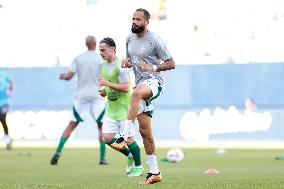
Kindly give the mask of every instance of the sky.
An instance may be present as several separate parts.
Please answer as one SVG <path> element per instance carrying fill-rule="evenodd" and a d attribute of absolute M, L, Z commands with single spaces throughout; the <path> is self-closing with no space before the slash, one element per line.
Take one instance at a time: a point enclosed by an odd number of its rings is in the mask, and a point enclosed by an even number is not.
<path fill-rule="evenodd" d="M 121 58 L 125 57 L 125 40 L 130 32 L 132 14 L 136 8 L 142 7 L 148 9 L 154 16 L 158 9 L 159 0 L 96 0 L 97 4 L 88 5 L 86 0 L 0 0 L 1 5 L 0 12 L 0 67 L 37 67 L 68 66 L 76 55 L 85 51 L 84 38 L 89 34 L 93 35 L 99 40 L 108 36 L 114 38 L 117 44 L 117 55 Z M 177 64 L 211 64 L 234 63 L 250 63 L 283 62 L 284 56 L 282 52 L 284 41 L 282 35 L 284 31 L 284 0 L 201 0 L 197 1 L 177 0 L 166 0 L 165 3 L 167 19 L 163 20 L 151 19 L 149 29 L 162 37 L 171 53 Z"/>

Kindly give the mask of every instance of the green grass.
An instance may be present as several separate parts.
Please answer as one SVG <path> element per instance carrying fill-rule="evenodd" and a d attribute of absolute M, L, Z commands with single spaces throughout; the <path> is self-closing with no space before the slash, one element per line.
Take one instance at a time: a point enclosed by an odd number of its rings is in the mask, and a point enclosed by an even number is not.
<path fill-rule="evenodd" d="M 49 161 L 55 149 L 26 149 L 21 148 L 8 151 L 0 148 L 0 189 L 57 189 L 61 189 L 65 188 L 72 189 L 113 189 L 126 188 L 137 189 L 145 187 L 169 189 L 185 188 L 200 189 L 244 189 L 248 188 L 253 189 L 279 189 L 284 188 L 284 160 L 273 160 L 276 155 L 284 155 L 284 151 L 280 150 L 234 150 L 227 149 L 226 155 L 217 155 L 215 149 L 183 149 L 185 153 L 185 159 L 180 163 L 159 162 L 160 169 L 163 175 L 163 180 L 161 183 L 149 186 L 142 186 L 137 183 L 145 178 L 144 177 L 134 178 L 128 178 L 125 174 L 126 159 L 120 154 L 108 148 L 107 151 L 107 158 L 110 164 L 103 166 L 98 164 L 98 149 L 84 148 L 85 149 L 71 148 L 64 149 L 63 154 L 59 162 L 58 166 L 50 166 Z M 202 173 L 209 168 L 214 168 L 220 171 L 220 174 L 208 175 Z M 143 162 L 146 172 L 149 170 L 146 161 L 143 148 L 141 150 Z M 159 159 L 165 156 L 167 149 L 158 149 Z"/>

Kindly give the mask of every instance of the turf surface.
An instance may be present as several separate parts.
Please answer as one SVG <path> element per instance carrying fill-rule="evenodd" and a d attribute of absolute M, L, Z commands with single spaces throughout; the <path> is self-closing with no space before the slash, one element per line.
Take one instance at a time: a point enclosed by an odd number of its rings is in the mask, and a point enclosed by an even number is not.
<path fill-rule="evenodd" d="M 137 183 L 145 178 L 144 177 L 128 178 L 125 173 L 126 159 L 120 154 L 109 148 L 107 150 L 107 158 L 110 164 L 108 165 L 98 165 L 98 149 L 86 148 L 81 149 L 77 148 L 65 148 L 57 166 L 51 166 L 49 163 L 54 150 L 47 148 L 43 149 L 37 148 L 28 149 L 22 148 L 7 151 L 0 148 L 0 189 L 44 189 L 48 188 L 53 189 L 92 189 L 96 188 L 101 189 L 117 189 L 121 188 L 126 189 L 130 188 L 133 189 L 147 187 L 169 189 L 185 188 L 202 189 L 244 189 L 248 188 L 253 189 L 279 189 L 284 188 L 284 160 L 275 160 L 274 157 L 278 155 L 284 155 L 284 150 L 261 150 L 247 149 L 243 150 L 227 149 L 227 153 L 223 155 L 217 155 L 215 149 L 183 149 L 185 153 L 185 159 L 180 163 L 171 163 L 158 161 L 164 179 L 161 183 L 149 186 L 142 186 Z M 207 175 L 202 173 L 209 168 L 214 168 L 221 172 L 219 174 Z M 158 149 L 158 159 L 165 157 L 167 149 Z M 149 170 L 147 166 L 143 148 L 140 152 L 143 154 L 142 161 L 146 172 Z"/>

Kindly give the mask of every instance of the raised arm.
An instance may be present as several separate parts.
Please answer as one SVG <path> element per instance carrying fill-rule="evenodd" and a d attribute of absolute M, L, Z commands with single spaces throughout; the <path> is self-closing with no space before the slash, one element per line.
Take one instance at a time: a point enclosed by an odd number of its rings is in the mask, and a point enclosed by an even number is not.
<path fill-rule="evenodd" d="M 175 69 L 175 63 L 173 59 L 171 58 L 165 61 L 161 64 L 157 65 L 157 66 L 156 70 L 152 70 L 154 71 L 158 71 L 156 72 L 169 70 L 174 69 Z"/>
<path fill-rule="evenodd" d="M 156 72 L 165 71 L 173 69 L 175 69 L 175 63 L 173 59 L 171 58 L 167 60 L 160 64 L 156 66 L 152 66 L 142 61 L 141 61 L 138 63 L 142 71 L 151 71 Z"/>

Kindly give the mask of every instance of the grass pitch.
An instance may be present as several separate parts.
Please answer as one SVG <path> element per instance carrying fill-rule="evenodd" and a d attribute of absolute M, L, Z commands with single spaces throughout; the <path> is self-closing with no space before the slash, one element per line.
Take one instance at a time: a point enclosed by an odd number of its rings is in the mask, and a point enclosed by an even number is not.
<path fill-rule="evenodd" d="M 244 150 L 228 149 L 226 154 L 222 155 L 216 154 L 216 149 L 183 149 L 185 153 L 185 159 L 180 163 L 171 163 L 158 161 L 163 177 L 163 182 L 149 186 L 142 186 L 137 183 L 146 177 L 128 178 L 125 173 L 126 159 L 120 154 L 107 147 L 107 159 L 110 165 L 99 165 L 99 150 L 91 148 L 65 148 L 57 166 L 51 166 L 49 163 L 55 149 L 47 148 L 33 148 L 29 149 L 25 148 L 18 148 L 11 151 L 0 149 L 0 189 L 87 189 L 133 189 L 149 187 L 153 188 L 170 189 L 183 189 L 187 188 L 198 189 L 244 189 L 248 188 L 253 189 L 279 189 L 284 188 L 284 160 L 275 160 L 274 157 L 278 155 L 284 155 L 284 150 L 270 150 L 248 149 Z M 207 175 L 203 173 L 209 168 L 214 168 L 221 172 L 219 174 Z M 143 148 L 141 149 L 143 165 L 146 173 L 149 169 L 146 163 L 146 159 Z M 158 149 L 158 159 L 165 157 L 167 149 Z"/>

